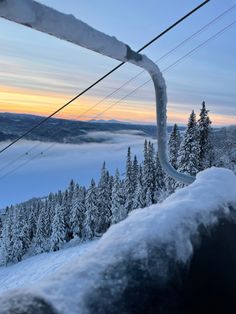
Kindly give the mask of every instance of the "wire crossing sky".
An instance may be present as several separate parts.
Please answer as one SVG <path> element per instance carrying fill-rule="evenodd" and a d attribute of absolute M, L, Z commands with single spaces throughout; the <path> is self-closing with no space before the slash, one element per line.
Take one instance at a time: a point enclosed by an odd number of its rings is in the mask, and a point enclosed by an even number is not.
<path fill-rule="evenodd" d="M 50 113 L 47 117 L 43 118 L 40 122 L 36 124 L 28 130 L 2 149 L 1 148 L 0 153 L 2 153 L 27 135 L 33 132 L 35 129 L 40 127 L 51 118 L 68 106 L 99 83 L 109 76 L 118 69 L 126 63 L 123 61 L 120 63 L 105 74 L 77 95 L 71 99 L 63 105 L 58 108 L 54 112 Z M 203 2 L 192 10 L 179 19 L 174 23 L 168 27 L 148 42 L 145 45 L 138 49 L 137 53 L 139 53 L 151 45 L 160 38 L 170 31 L 180 23 L 184 21 L 187 18 L 200 9 L 210 1 L 208 0 Z M 99 117 L 101 114 L 100 112 Z"/>
<path fill-rule="evenodd" d="M 163 68 L 163 73 L 165 73 L 173 68 L 181 62 L 182 62 L 187 58 L 191 56 L 206 45 L 213 40 L 217 39 L 219 37 L 231 28 L 236 22 L 234 21 L 207 39 L 191 50 L 186 54 L 164 69 Z M 55 147 L 58 143 L 52 143 L 45 149 L 33 155 L 33 156 L 22 163 L 19 164 L 9 171 L 5 172 L 1 177 L 0 175 L 0 180 L 14 173 L 29 163 L 37 158 L 41 157 L 42 155 L 50 150 Z M 164 58 L 187 42 L 187 41 L 196 36 L 200 33 L 205 30 L 213 23 L 224 15 L 230 12 L 235 7 L 235 5 L 218 16 L 207 24 L 178 45 L 172 49 L 155 62 L 157 62 Z M 9 162 L 4 166 L 0 170 L 0 172 L 6 170 L 34 150 L 42 145 L 44 143 L 39 142 L 26 151 Z M 101 116 L 105 112 L 106 112 L 131 95 L 141 88 L 147 84 L 152 81 L 149 79 L 132 91 L 126 95 L 122 98 L 113 103 L 103 111 L 97 114 L 94 118 L 95 119 Z M 143 73 L 142 70 L 141 72 L 128 81 L 126 82 L 129 83 L 133 79 L 134 79 Z M 110 96 L 110 94 L 97 103 L 98 104 Z M 6 149 L 15 143 L 13 142 L 4 148 Z M 112 94 L 120 90 L 118 87 Z M 58 130 L 54 130 L 54 134 L 57 134 Z M 124 83 L 121 87 L 124 87 Z"/>
<path fill-rule="evenodd" d="M 15 112 L 48 115 L 64 102 L 73 97 L 77 92 L 81 91 L 107 71 L 118 64 L 117 62 L 94 53 L 25 28 L 6 21 L 0 20 L 0 37 L 2 45 L 0 53 L 0 103 L 2 112 Z M 236 44 L 232 39 L 235 33 L 235 26 L 217 41 L 213 42 L 198 54 L 165 75 L 167 83 L 169 118 L 169 122 L 185 123 L 187 116 L 192 109 L 198 110 L 202 101 L 205 100 L 211 113 L 212 118 L 215 124 L 235 124 L 235 67 L 234 53 L 236 49 Z M 118 3 L 114 3 L 107 0 L 87 2 L 74 0 L 67 2 L 60 0 L 41 0 L 40 2 L 66 13 L 70 13 L 94 27 L 128 43 L 135 51 L 151 38 L 201 2 L 181 0 L 177 2 L 148 0 L 144 3 L 138 0 L 135 6 L 122 0 Z M 121 104 L 108 112 L 104 110 L 108 107 L 109 102 L 101 104 L 80 118 L 88 121 L 100 112 L 104 112 L 101 118 L 108 119 L 112 118 L 129 122 L 154 123 L 155 116 L 152 87 L 148 86 L 132 96 L 125 104 Z M 228 8 L 235 4 L 234 1 L 227 0 L 223 2 L 218 0 L 210 2 L 189 20 L 184 21 L 180 26 L 144 51 L 149 57 L 156 60 L 172 47 Z M 114 74 L 110 78 L 82 97 L 80 101 L 64 111 L 59 116 L 73 119 L 80 115 L 117 87 L 137 74 L 137 69 L 130 65 L 126 65 Z M 235 20 L 236 13 L 233 11 L 213 26 L 199 38 L 194 39 L 176 53 L 169 57 L 168 63 L 170 64 L 195 46 Z M 113 102 L 117 101 L 137 87 L 145 78 L 145 74 L 114 95 Z"/>

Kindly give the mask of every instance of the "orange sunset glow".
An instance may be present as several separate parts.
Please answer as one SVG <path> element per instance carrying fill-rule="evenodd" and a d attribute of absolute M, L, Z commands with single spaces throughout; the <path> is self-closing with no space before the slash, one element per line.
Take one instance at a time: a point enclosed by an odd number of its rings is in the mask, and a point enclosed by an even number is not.
<path fill-rule="evenodd" d="M 95 118 L 102 119 L 114 119 L 133 122 L 155 123 L 155 104 L 151 102 L 137 101 L 127 101 L 118 103 L 114 103 L 117 101 L 112 100 L 96 105 L 100 100 L 100 98 L 93 96 L 88 96 L 84 95 L 81 99 L 72 104 L 59 113 L 57 117 L 66 119 L 87 120 Z M 34 90 L 18 88 L 6 86 L 0 89 L 0 104 L 1 112 L 23 113 L 40 115 L 45 116 L 50 114 L 72 98 L 75 95 L 69 95 L 53 92 L 45 92 Z M 173 109 L 170 102 L 168 105 L 168 123 L 173 123 L 186 124 L 190 112 L 192 109 L 189 105 L 189 111 L 182 110 L 178 112 L 176 109 L 176 103 Z M 235 116 L 215 114 L 211 111 L 211 118 L 214 125 L 218 126 L 226 124 L 235 124 Z"/>

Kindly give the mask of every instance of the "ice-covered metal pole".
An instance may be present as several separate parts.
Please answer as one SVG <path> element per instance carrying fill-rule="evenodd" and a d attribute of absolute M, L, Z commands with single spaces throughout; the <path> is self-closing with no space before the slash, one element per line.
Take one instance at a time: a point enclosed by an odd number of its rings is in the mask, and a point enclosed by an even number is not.
<path fill-rule="evenodd" d="M 145 56 L 135 52 L 127 45 L 113 37 L 107 35 L 95 29 L 71 15 L 67 15 L 41 4 L 31 0 L 0 0 L 0 17 L 7 19 L 67 41 L 120 61 L 129 62 L 148 71 L 151 77 L 155 87 L 156 103 L 157 129 L 158 147 L 158 151 L 160 162 L 165 172 L 170 176 L 186 184 L 191 183 L 196 179 L 186 174 L 179 173 L 170 165 L 168 157 L 167 148 L 166 110 L 167 100 L 166 88 L 165 81 L 157 65 Z"/>

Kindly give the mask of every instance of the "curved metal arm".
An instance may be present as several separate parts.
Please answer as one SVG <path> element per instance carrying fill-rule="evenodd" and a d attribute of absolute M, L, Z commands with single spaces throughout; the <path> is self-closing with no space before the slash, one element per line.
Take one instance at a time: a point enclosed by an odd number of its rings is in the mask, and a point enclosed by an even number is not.
<path fill-rule="evenodd" d="M 154 85 L 155 90 L 156 104 L 156 116 L 157 128 L 158 150 L 158 154 L 161 165 L 164 171 L 171 177 L 185 184 L 189 184 L 194 182 L 195 178 L 189 175 L 178 172 L 169 162 L 167 147 L 167 99 L 166 86 L 165 81 L 157 65 L 152 61 L 145 56 L 142 55 L 142 60 L 137 62 L 131 62 L 147 70 L 151 77 Z"/>
<path fill-rule="evenodd" d="M 148 71 L 151 77 L 155 87 L 156 105 L 157 128 L 158 148 L 158 153 L 161 165 L 166 173 L 173 178 L 186 184 L 192 183 L 196 178 L 178 172 L 170 165 L 167 150 L 166 110 L 167 100 L 165 81 L 157 65 L 145 56 L 137 53 L 132 50 L 125 44 L 119 41 L 114 37 L 109 36 L 93 28 L 71 15 L 66 15 L 46 6 L 31 0 L 0 0 L 0 17 L 4 18 L 59 38 L 118 60 L 131 63 L 140 67 Z"/>

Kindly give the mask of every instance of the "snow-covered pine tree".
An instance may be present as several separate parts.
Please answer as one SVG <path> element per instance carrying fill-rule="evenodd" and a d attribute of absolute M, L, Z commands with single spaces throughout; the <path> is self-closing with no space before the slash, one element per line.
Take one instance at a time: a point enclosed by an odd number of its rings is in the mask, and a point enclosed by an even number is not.
<path fill-rule="evenodd" d="M 36 229 L 35 246 L 36 244 L 35 250 L 36 254 L 41 253 L 46 251 L 46 240 L 47 238 L 45 232 L 44 215 L 42 208 L 41 208 L 37 223 Z"/>
<path fill-rule="evenodd" d="M 198 125 L 199 143 L 199 171 L 203 170 L 211 166 L 212 166 L 213 152 L 213 146 L 211 140 L 211 121 L 208 114 L 209 110 L 206 109 L 205 103 L 203 100 L 202 105 L 202 107 L 200 113 L 200 117 L 198 121 Z"/>
<path fill-rule="evenodd" d="M 57 194 L 56 192 L 55 198 L 55 202 L 59 204 L 60 205 L 62 205 L 63 199 L 63 194 L 61 190 L 59 190 Z"/>
<path fill-rule="evenodd" d="M 67 190 L 68 190 L 68 196 L 67 207 L 66 212 L 67 210 L 68 221 L 65 222 L 68 224 L 68 240 L 70 240 L 73 236 L 72 226 L 71 223 L 71 219 L 70 219 L 72 211 L 72 203 L 74 198 L 75 188 L 76 190 L 76 185 L 73 179 L 70 182 L 69 186 Z"/>
<path fill-rule="evenodd" d="M 143 185 L 143 172 L 142 165 L 140 165 L 139 168 L 138 176 L 137 181 L 137 185 L 135 190 L 134 199 L 134 209 L 140 208 L 144 208 L 146 203 L 146 193 L 144 192 Z"/>
<path fill-rule="evenodd" d="M 133 182 L 134 190 L 136 189 L 138 181 L 139 170 L 139 166 L 138 162 L 137 157 L 138 156 L 134 155 L 133 165 L 132 166 L 133 178 Z"/>
<path fill-rule="evenodd" d="M 12 246 L 12 261 L 18 262 L 22 259 L 23 253 L 23 244 L 20 234 L 24 224 L 22 214 L 20 209 L 17 205 L 14 209 L 13 218 L 12 238 L 13 245 Z"/>
<path fill-rule="evenodd" d="M 186 131 L 185 132 L 184 137 L 181 143 L 179 154 L 178 163 L 178 168 L 180 172 L 186 173 L 191 175 L 194 176 L 197 174 L 199 167 L 199 138 L 198 129 L 195 114 L 193 110 L 190 115 Z"/>
<path fill-rule="evenodd" d="M 112 192 L 114 181 L 114 176 L 109 174 L 109 171 L 107 171 L 108 183 L 108 207 L 110 210 L 110 226 L 111 224 L 111 218 L 112 212 L 111 214 L 112 198 Z"/>
<path fill-rule="evenodd" d="M 85 201 L 86 189 L 83 187 L 79 187 L 79 185 L 76 185 L 75 189 L 73 194 L 71 211 L 70 220 L 71 229 L 73 234 L 73 237 L 78 237 L 82 238 L 83 227 L 85 211 Z"/>
<path fill-rule="evenodd" d="M 30 233 L 30 226 L 28 216 L 28 208 L 26 203 L 22 203 L 24 204 L 19 205 L 19 210 L 22 221 L 22 225 L 19 234 L 19 236 L 22 242 L 22 256 L 26 253 L 29 248 L 31 244 Z"/>
<path fill-rule="evenodd" d="M 11 208 L 7 207 L 6 209 L 3 222 L 2 239 L 1 247 L 2 255 L 2 261 L 5 266 L 10 262 L 13 260 L 12 250 L 13 244 L 13 233 L 12 229 L 13 225 L 13 206 L 9 207 Z"/>
<path fill-rule="evenodd" d="M 125 201 L 125 208 L 127 215 L 133 209 L 134 191 L 133 172 L 133 166 L 131 156 L 131 151 L 130 147 L 128 147 L 126 163 L 125 185 L 125 196 L 126 200 Z"/>
<path fill-rule="evenodd" d="M 172 131 L 170 135 L 168 146 L 169 150 L 169 161 L 174 168 L 177 169 L 178 167 L 178 159 L 180 146 L 181 142 L 181 138 L 178 126 L 177 124 L 174 124 Z M 166 187 L 166 191 L 167 195 L 169 195 L 173 193 L 178 185 L 178 183 L 172 178 L 166 175 L 165 177 Z"/>
<path fill-rule="evenodd" d="M 178 156 L 180 147 L 181 139 L 179 129 L 177 124 L 174 124 L 172 131 L 170 135 L 169 142 L 169 160 L 172 166 L 176 169 L 177 169 L 178 163 Z"/>
<path fill-rule="evenodd" d="M 36 235 L 37 225 L 38 216 L 37 209 L 37 202 L 35 201 L 30 205 L 29 214 L 28 222 L 29 228 L 29 234 L 30 240 L 31 242 Z"/>
<path fill-rule="evenodd" d="M 29 228 L 29 224 L 28 226 L 27 222 L 24 222 L 23 226 L 20 232 L 19 236 L 22 241 L 22 255 L 26 254 L 31 244 Z"/>
<path fill-rule="evenodd" d="M 51 225 L 52 221 L 51 220 L 49 208 L 49 204 L 48 199 L 47 199 L 44 204 L 42 204 L 41 212 L 43 221 L 44 234 L 44 238 L 47 239 L 51 236 Z"/>
<path fill-rule="evenodd" d="M 167 179 L 166 179 L 167 177 L 162 168 L 160 162 L 159 158 L 158 153 L 156 153 L 155 168 L 155 180 L 156 180 L 155 184 L 154 203 L 158 203 L 162 201 L 166 197 L 167 191 L 167 185 L 166 183 Z"/>
<path fill-rule="evenodd" d="M 97 190 L 96 185 L 94 180 L 92 179 L 89 187 L 86 194 L 85 201 L 85 206 L 86 210 L 85 215 L 83 230 L 83 239 L 86 240 L 90 240 L 94 238 L 96 234 L 96 224 L 98 220 L 99 216 L 99 214 L 97 202 Z"/>
<path fill-rule="evenodd" d="M 109 173 L 106 169 L 106 166 L 104 161 L 101 171 L 101 174 L 100 179 L 98 183 L 97 196 L 97 203 L 99 214 L 96 221 L 96 233 L 97 235 L 101 235 L 108 229 L 111 224 L 111 203 L 110 196 L 111 198 L 109 182 L 110 178 L 109 177 Z"/>
<path fill-rule="evenodd" d="M 126 218 L 127 214 L 127 213 L 125 209 L 125 204 L 124 193 L 122 185 L 120 178 L 120 175 L 118 169 L 116 169 L 116 171 L 113 184 L 112 193 L 112 207 L 111 205 L 112 218 L 111 220 L 112 224 L 118 223 L 120 221 Z"/>
<path fill-rule="evenodd" d="M 149 206 L 150 204 L 154 203 L 154 198 L 156 187 L 155 169 L 154 150 L 153 144 L 149 141 L 148 143 L 145 139 L 144 146 L 144 151 L 143 172 L 143 191 L 146 196 L 146 199 L 145 206 Z"/>
<path fill-rule="evenodd" d="M 55 251 L 59 250 L 66 241 L 66 228 L 64 218 L 65 216 L 63 211 L 63 207 L 58 204 L 56 204 L 55 210 L 55 214 L 53 220 L 52 226 L 51 245 L 51 251 Z"/>
<path fill-rule="evenodd" d="M 67 188 L 63 194 L 63 196 L 61 208 L 64 215 L 64 220 L 66 231 L 66 241 L 68 241 L 72 239 L 72 233 L 70 225 L 70 221 L 71 207 L 71 200 L 68 189 Z"/>
<path fill-rule="evenodd" d="M 55 212 L 56 199 L 54 194 L 52 193 L 50 193 L 47 199 L 47 209 L 49 217 L 50 227 L 49 233 L 50 237 L 52 233 L 52 225 L 53 219 Z"/>

